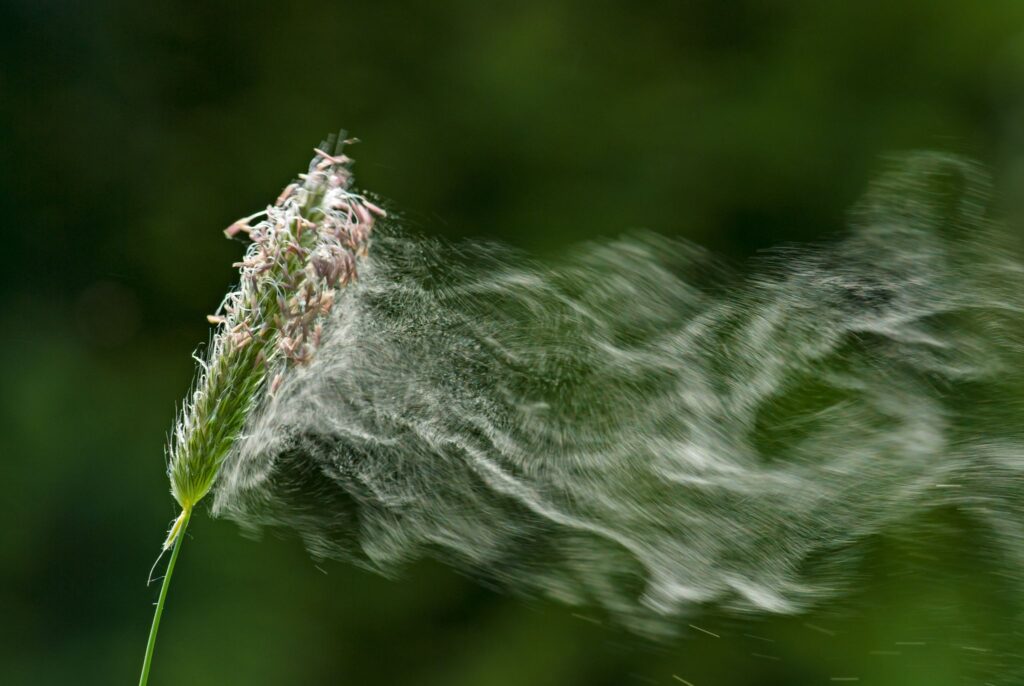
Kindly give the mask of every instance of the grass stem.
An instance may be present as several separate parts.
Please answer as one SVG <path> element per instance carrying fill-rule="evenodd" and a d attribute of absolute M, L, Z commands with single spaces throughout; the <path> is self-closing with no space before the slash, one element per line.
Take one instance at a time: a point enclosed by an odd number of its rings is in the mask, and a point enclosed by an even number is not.
<path fill-rule="evenodd" d="M 139 682 L 139 686 L 147 686 L 158 629 L 171 579 L 184 537 L 185 532 L 191 514 L 190 510 L 185 510 L 175 523 L 171 535 L 173 539 L 173 549 L 161 587 L 148 640 L 143 664 Z"/>

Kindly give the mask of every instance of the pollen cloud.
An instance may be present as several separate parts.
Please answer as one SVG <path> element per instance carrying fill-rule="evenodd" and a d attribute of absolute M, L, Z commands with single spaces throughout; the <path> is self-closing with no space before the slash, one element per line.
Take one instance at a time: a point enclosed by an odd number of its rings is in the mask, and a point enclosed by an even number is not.
<path fill-rule="evenodd" d="M 671 633 L 694 604 L 712 603 L 737 612 L 796 613 L 834 597 L 852 584 L 862 543 L 875 534 L 912 526 L 922 513 L 951 504 L 968 513 L 1017 582 L 1024 549 L 1020 485 L 1024 470 L 1021 436 L 1023 263 L 1008 245 L 1007 231 L 987 218 L 988 180 L 976 166 L 956 158 L 923 153 L 902 159 L 867 191 L 842 238 L 827 244 L 777 250 L 738 274 L 696 247 L 645 234 L 581 246 L 560 264 L 541 264 L 503 247 L 416 238 L 393 226 L 378 229 L 357 281 L 338 293 L 313 360 L 294 369 L 253 414 L 222 468 L 213 511 L 253 530 L 268 526 L 295 530 L 315 556 L 349 559 L 388 574 L 421 555 L 432 555 L 519 592 L 599 607 L 621 624 L 644 634 Z"/>

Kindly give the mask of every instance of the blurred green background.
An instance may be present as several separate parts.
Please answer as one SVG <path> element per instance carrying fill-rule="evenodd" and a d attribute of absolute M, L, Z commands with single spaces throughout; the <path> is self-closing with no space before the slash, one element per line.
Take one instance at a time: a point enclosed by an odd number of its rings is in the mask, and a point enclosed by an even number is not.
<path fill-rule="evenodd" d="M 3 456 L 0 540 L 0 684 L 135 684 L 157 588 L 144 583 L 174 509 L 164 475 L 163 442 L 194 371 L 190 353 L 209 335 L 206 320 L 233 281 L 240 244 L 224 241 L 221 228 L 267 203 L 307 163 L 313 145 L 341 126 L 364 141 L 353 149 L 359 186 L 385 196 L 414 228 L 427 234 L 496 238 L 542 255 L 556 255 L 576 241 L 639 227 L 691 239 L 738 261 L 769 245 L 835 234 L 883 154 L 915 147 L 963 152 L 985 161 L 1013 186 L 1024 137 L 1024 5 L 1019 0 L 699 1 L 615 3 L 533 0 L 494 4 L 467 0 L 250 3 L 5 0 L 0 3 L 0 222 L 6 256 L 0 278 L 0 452 Z M 934 588 L 901 581 L 883 541 L 847 606 L 800 618 L 741 620 L 699 611 L 687 620 L 720 636 L 689 630 L 670 644 L 651 645 L 590 621 L 585 610 L 508 597 L 426 561 L 391 581 L 336 563 L 315 563 L 288 537 L 253 541 L 203 514 L 192 525 L 162 627 L 151 684 L 289 684 L 584 685 L 692 683 L 696 686 L 828 684 L 857 677 L 864 684 L 1014 683 L 1014 663 L 922 639 L 922 631 L 950 632 L 928 618 L 938 605 L 975 639 L 1020 630 L 998 593 L 957 581 L 972 575 L 970 538 L 943 542 Z"/>

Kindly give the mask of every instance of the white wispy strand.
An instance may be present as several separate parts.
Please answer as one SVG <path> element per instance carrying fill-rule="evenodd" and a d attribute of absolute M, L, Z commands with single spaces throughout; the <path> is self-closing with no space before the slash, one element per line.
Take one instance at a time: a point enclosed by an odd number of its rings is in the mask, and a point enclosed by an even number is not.
<path fill-rule="evenodd" d="M 582 247 L 562 265 L 544 266 L 495 246 L 450 246 L 392 231 L 379 234 L 355 284 L 339 294 L 314 359 L 285 378 L 274 398 L 252 417 L 224 465 L 214 510 L 250 528 L 271 525 L 293 528 L 316 555 L 351 558 L 388 573 L 421 554 L 433 554 L 519 590 L 602 607 L 617 620 L 645 634 L 671 631 L 694 603 L 714 602 L 738 611 L 796 612 L 841 592 L 850 582 L 861 542 L 944 504 L 978 510 L 994 545 L 1018 561 L 1024 554 L 1020 479 L 1024 474 L 1019 426 L 1024 292 L 1020 262 L 985 216 L 989 182 L 975 166 L 954 158 L 919 154 L 877 182 L 855 211 L 848 236 L 829 245 L 777 251 L 742 279 L 695 248 L 644 234 Z"/>

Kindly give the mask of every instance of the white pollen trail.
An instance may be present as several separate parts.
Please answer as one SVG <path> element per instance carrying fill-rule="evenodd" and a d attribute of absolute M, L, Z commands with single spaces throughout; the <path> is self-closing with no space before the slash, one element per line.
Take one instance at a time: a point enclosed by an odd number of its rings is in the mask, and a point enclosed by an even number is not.
<path fill-rule="evenodd" d="M 695 603 L 713 603 L 736 612 L 797 613 L 850 589 L 863 542 L 937 508 L 956 506 L 970 515 L 1017 580 L 1024 556 L 1022 413 L 1024 270 L 1003 228 L 987 218 L 988 180 L 974 165 L 955 158 L 925 153 L 909 157 L 875 183 L 853 213 L 849 233 L 827 245 L 777 250 L 740 276 L 692 246 L 645 234 L 580 247 L 563 263 L 545 266 L 499 246 L 445 244 L 380 227 L 356 281 L 339 295 L 315 359 L 290 373 L 273 397 L 265 399 L 222 469 L 214 511 L 252 529 L 275 525 L 295 530 L 314 555 L 355 560 L 387 574 L 428 553 L 519 591 L 602 608 L 616 621 L 636 631 L 654 635 L 678 631 Z"/>

